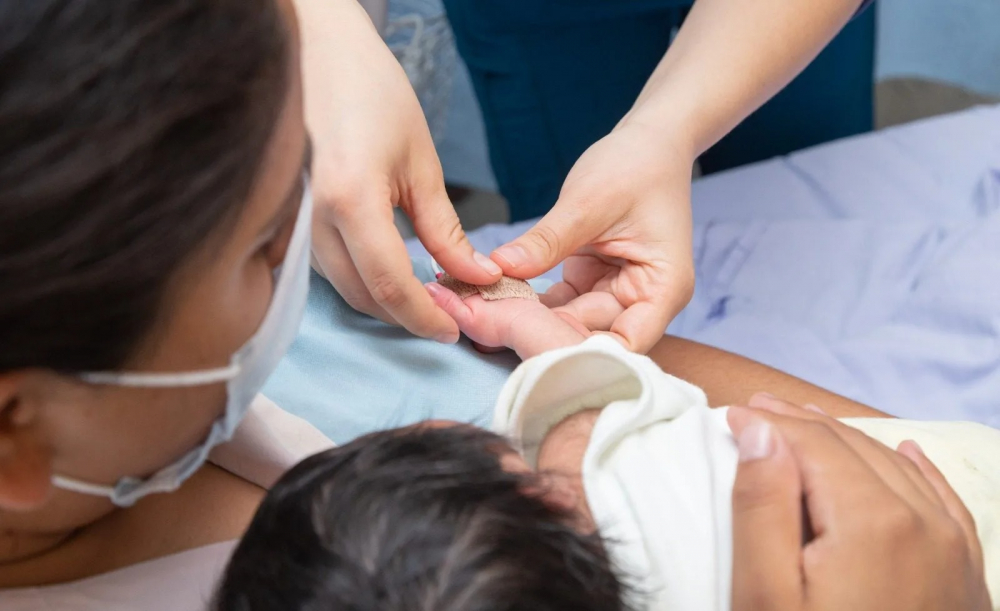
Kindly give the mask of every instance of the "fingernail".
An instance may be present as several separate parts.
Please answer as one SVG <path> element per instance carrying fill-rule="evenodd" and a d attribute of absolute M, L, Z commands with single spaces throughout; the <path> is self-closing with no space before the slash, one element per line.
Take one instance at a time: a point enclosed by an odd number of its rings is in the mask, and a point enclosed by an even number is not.
<path fill-rule="evenodd" d="M 809 411 L 823 415 L 827 415 L 827 413 L 821 408 L 813 404 L 804 404 L 804 409 Z"/>
<path fill-rule="evenodd" d="M 473 257 L 477 264 L 483 269 L 492 275 L 502 274 L 502 270 L 499 265 L 483 254 L 478 252 L 474 252 Z"/>
<path fill-rule="evenodd" d="M 426 290 L 430 293 L 432 297 L 438 296 L 441 292 L 441 286 L 435 282 L 431 282 L 424 285 Z"/>
<path fill-rule="evenodd" d="M 764 459 L 770 456 L 773 452 L 774 447 L 772 429 L 770 423 L 760 419 L 753 419 L 741 432 L 737 440 L 738 453 L 740 462 L 747 462 Z"/>
<path fill-rule="evenodd" d="M 493 252 L 503 259 L 513 268 L 523 265 L 528 262 L 528 254 L 525 249 L 520 246 L 514 245 L 506 245 Z"/>
<path fill-rule="evenodd" d="M 919 444 L 915 441 L 911 439 L 904 442 L 909 444 L 922 456 L 926 456 L 925 452 Z"/>
<path fill-rule="evenodd" d="M 445 333 L 435 337 L 435 341 L 444 344 L 452 344 L 457 342 L 458 338 L 454 335 L 449 333 Z"/>

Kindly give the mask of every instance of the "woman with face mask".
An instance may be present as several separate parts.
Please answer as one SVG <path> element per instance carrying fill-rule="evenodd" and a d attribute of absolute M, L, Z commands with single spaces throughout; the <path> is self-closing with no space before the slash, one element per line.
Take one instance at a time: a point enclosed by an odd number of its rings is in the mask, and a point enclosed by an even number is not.
<path fill-rule="evenodd" d="M 308 186 L 308 144 L 303 120 L 295 14 L 289 3 L 270 0 L 81 1 L 41 0 L 8 6 L 0 12 L 0 288 L 0 588 L 0 608 L 16 608 L 194 608 L 210 594 L 213 579 L 205 567 L 224 562 L 232 540 L 238 537 L 272 479 L 308 453 L 331 444 L 316 430 L 254 397 L 295 336 L 307 293 L 312 202 Z M 122 568 L 195 549 L 148 572 L 173 574 L 173 580 L 147 580 Z M 65 590 L 24 588 L 71 582 L 117 571 L 120 577 Z M 223 467 L 204 466 L 214 448 L 231 439 L 243 421 L 239 436 L 215 461 Z"/>
<path fill-rule="evenodd" d="M 315 429 L 256 394 L 294 337 L 306 295 L 312 206 L 306 173 L 310 160 L 303 115 L 296 19 L 289 0 L 35 0 L 4 4 L 0 12 L 0 609 L 189 610 L 205 608 L 222 568 L 271 483 L 298 460 L 331 444 Z M 734 356 L 682 343 L 665 345 L 665 366 L 703 365 L 680 373 L 717 393 L 746 393 L 729 380 L 735 377 L 797 400 L 831 404 L 845 401 Z M 910 575 L 931 590 L 942 590 L 965 568 L 957 563 L 952 571 Z M 895 554 L 935 548 L 933 530 Z M 697 380 L 700 374 L 743 368 L 741 376 Z M 892 565 L 890 553 L 878 559 Z"/>

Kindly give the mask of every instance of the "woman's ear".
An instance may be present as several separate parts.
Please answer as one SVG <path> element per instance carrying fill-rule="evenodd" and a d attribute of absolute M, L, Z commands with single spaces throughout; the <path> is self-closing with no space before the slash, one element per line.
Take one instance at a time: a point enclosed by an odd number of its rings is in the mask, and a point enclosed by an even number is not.
<path fill-rule="evenodd" d="M 0 509 L 15 511 L 27 511 L 37 508 L 46 501 L 52 492 L 51 477 L 51 453 L 42 436 L 39 423 L 41 410 L 40 399 L 36 393 L 28 392 L 33 375 L 28 372 L 0 372 Z"/>

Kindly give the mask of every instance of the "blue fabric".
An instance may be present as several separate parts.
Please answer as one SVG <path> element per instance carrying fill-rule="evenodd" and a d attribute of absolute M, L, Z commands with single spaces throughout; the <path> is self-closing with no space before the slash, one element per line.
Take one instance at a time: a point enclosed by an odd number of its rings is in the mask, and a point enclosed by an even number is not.
<path fill-rule="evenodd" d="M 321 275 L 312 273 L 309 299 L 299 337 L 262 392 L 284 408 L 306 419 L 338 443 L 343 443 L 366 432 L 409 424 L 427 419 L 447 419 L 488 425 L 491 407 L 500 388 L 519 361 L 513 353 L 481 354 L 465 338 L 458 345 L 444 345 L 412 336 L 400 328 L 388 325 L 353 310 Z M 414 271 L 425 283 L 435 278 L 429 257 L 414 260 Z M 546 282 L 534 282 L 536 289 L 544 293 Z"/>
<path fill-rule="evenodd" d="M 513 221 L 543 215 L 552 206 L 571 167 L 587 148 L 610 131 L 631 106 L 691 8 L 692 0 L 505 0 L 497 3 L 478 0 L 444 0 L 458 49 L 467 66 L 483 113 L 491 162 L 500 191 L 509 203 Z M 795 81 L 702 157 L 702 170 L 711 173 L 872 129 L 873 93 L 875 11 L 866 11 L 858 15 Z"/>
<path fill-rule="evenodd" d="M 897 415 L 921 419 L 973 420 L 1000 427 L 1000 139 L 1000 107 L 976 110 L 841 141 L 697 181 L 693 189 L 697 286 L 693 300 L 671 326 L 669 332 L 742 354 Z M 495 397 L 516 360 L 511 354 L 480 355 L 467 344 L 444 346 L 418 339 L 351 311 L 325 281 L 316 277 L 300 337 L 264 391 L 283 407 L 308 419 L 340 443 L 368 431 L 433 417 L 487 424 Z M 487 252 L 529 228 L 525 225 L 492 226 L 470 234 L 478 250 Z M 423 279 L 432 277 L 427 263 L 418 264 Z M 424 254 L 419 244 L 409 244 L 413 256 Z"/>

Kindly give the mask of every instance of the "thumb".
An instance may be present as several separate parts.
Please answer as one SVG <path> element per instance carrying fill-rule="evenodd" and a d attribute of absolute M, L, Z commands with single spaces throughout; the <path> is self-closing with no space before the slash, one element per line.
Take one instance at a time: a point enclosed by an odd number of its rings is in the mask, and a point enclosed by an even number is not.
<path fill-rule="evenodd" d="M 442 186 L 438 193 L 421 201 L 420 205 L 414 206 L 410 215 L 417 237 L 431 255 L 447 273 L 464 282 L 481 285 L 491 284 L 499 280 L 502 273 L 501 268 L 493 261 L 483 254 L 476 252 L 465 233 L 453 206 Z"/>
<path fill-rule="evenodd" d="M 732 496 L 733 522 L 733 541 L 732 606 L 734 610 L 772 611 L 800 609 L 803 600 L 801 562 L 803 542 L 802 493 L 801 477 L 794 459 L 777 430 L 772 424 L 746 409 L 731 408 L 727 416 L 737 442 L 739 461 Z"/>
<path fill-rule="evenodd" d="M 550 270 L 582 247 L 588 245 L 606 229 L 602 224 L 605 220 L 604 215 L 586 209 L 577 201 L 560 199 L 553 208 L 526 233 L 513 241 L 498 248 L 492 254 L 492 258 L 502 267 L 505 274 L 524 279 L 534 278 Z"/>

